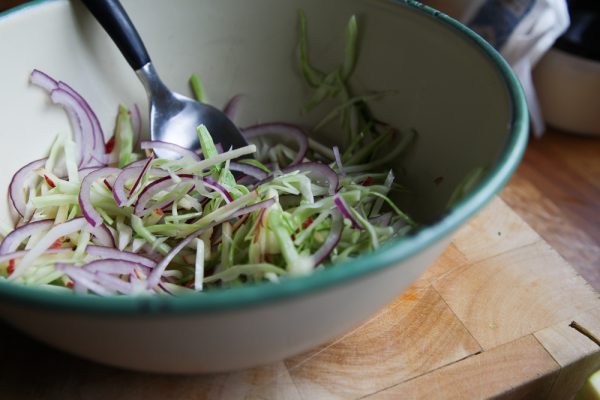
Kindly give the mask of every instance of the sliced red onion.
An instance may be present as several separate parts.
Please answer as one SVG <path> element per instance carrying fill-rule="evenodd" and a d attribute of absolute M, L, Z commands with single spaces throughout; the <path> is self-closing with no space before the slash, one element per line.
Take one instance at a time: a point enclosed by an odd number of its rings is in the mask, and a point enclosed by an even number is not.
<path fill-rule="evenodd" d="M 341 177 L 345 177 L 346 175 L 345 170 L 342 163 L 342 159 L 340 153 L 339 148 L 338 146 L 334 146 L 333 149 L 333 151 L 335 158 L 336 163 L 340 172 Z"/>
<path fill-rule="evenodd" d="M 208 178 L 202 178 L 203 185 L 210 188 L 214 190 L 212 191 L 218 192 L 223 196 L 226 201 L 226 202 L 230 202 L 234 201 L 232 196 L 225 187 L 220 184 L 212 179 L 207 177 Z"/>
<path fill-rule="evenodd" d="M 219 224 L 224 221 L 216 221 L 203 228 L 198 230 L 191 234 L 181 241 L 168 253 L 164 257 L 151 272 L 147 280 L 147 289 L 153 289 L 160 284 L 160 280 L 162 275 L 173 258 L 186 246 L 194 239 L 208 230 Z"/>
<path fill-rule="evenodd" d="M 84 229 L 92 234 L 96 238 L 92 241 L 100 246 L 111 247 L 117 247 L 113 236 L 109 229 L 102 223 L 96 227 L 89 226 Z"/>
<path fill-rule="evenodd" d="M 173 180 L 171 176 L 167 176 L 152 182 L 145 187 L 139 195 L 134 209 L 134 213 L 139 216 L 143 216 L 147 212 L 157 208 L 163 208 L 173 200 L 171 199 L 166 199 L 159 204 L 156 204 L 149 208 L 146 208 L 146 204 L 158 193 L 171 187 L 176 184 Z M 199 184 L 212 189 L 220 194 L 226 201 L 230 202 L 232 198 L 230 193 L 229 193 L 218 183 L 197 176 L 186 174 L 178 175 L 182 182 L 191 182 L 195 186 Z"/>
<path fill-rule="evenodd" d="M 235 162 L 231 161 L 229 167 L 231 171 L 240 172 L 248 176 L 250 176 L 258 180 L 264 180 L 268 175 L 266 172 L 256 166 L 243 163 Z"/>
<path fill-rule="evenodd" d="M 245 215 L 260 209 L 265 209 L 270 207 L 276 203 L 275 198 L 269 198 L 269 199 L 259 202 L 243 208 L 232 214 L 228 219 L 234 219 Z"/>
<path fill-rule="evenodd" d="M 86 249 L 86 253 L 92 256 L 96 257 L 100 257 L 104 259 L 113 259 L 125 261 L 136 264 L 142 265 L 149 268 L 153 268 L 156 266 L 156 262 L 146 257 L 131 252 L 123 251 L 114 248 L 101 246 L 89 245 Z"/>
<path fill-rule="evenodd" d="M 58 87 L 58 82 L 47 74 L 39 70 L 34 69 L 30 76 L 30 81 L 31 83 L 44 89 L 49 92 L 50 92 Z"/>
<path fill-rule="evenodd" d="M 26 165 L 17 171 L 12 178 L 9 187 L 9 197 L 16 211 L 24 218 L 27 209 L 25 197 L 25 192 L 31 185 L 26 185 L 27 180 L 32 174 L 35 169 L 43 167 L 45 165 L 47 158 L 34 161 Z M 40 178 L 35 175 L 37 180 Z"/>
<path fill-rule="evenodd" d="M 150 268 L 142 264 L 121 259 L 106 258 L 108 259 L 95 260 L 81 267 L 93 273 L 99 272 L 118 275 L 128 275 L 132 273 L 137 269 L 149 273 Z"/>
<path fill-rule="evenodd" d="M 155 156 L 150 156 L 144 165 L 132 187 L 130 191 L 130 194 L 134 193 L 137 188 L 139 185 L 143 177 L 148 170 L 154 157 Z M 153 174 L 156 175 L 161 175 L 162 174 L 161 170 L 156 169 Z M 164 172 L 165 174 L 168 172 Z"/>
<path fill-rule="evenodd" d="M 325 241 L 321 246 L 312 256 L 313 261 L 315 266 L 317 266 L 325 261 L 329 256 L 340 240 L 343 228 L 343 219 L 341 214 L 337 212 L 333 212 L 332 219 L 329 234 Z"/>
<path fill-rule="evenodd" d="M 104 166 L 96 166 L 92 167 L 87 167 L 79 169 L 79 176 L 82 181 L 87 175 L 88 175 L 92 172 L 93 172 L 101 168 L 104 168 Z"/>
<path fill-rule="evenodd" d="M 134 287 L 130 282 L 122 280 L 118 277 L 102 272 L 96 272 L 95 275 L 96 281 L 104 287 L 110 290 L 124 294 L 132 294 Z"/>
<path fill-rule="evenodd" d="M 74 139 L 77 145 L 77 153 L 78 163 L 80 167 L 87 167 L 90 159 L 94 152 L 92 140 L 93 138 L 93 128 L 92 121 L 79 101 L 69 92 L 58 87 L 50 93 L 51 100 L 55 103 L 64 107 L 70 119 L 74 135 Z"/>
<path fill-rule="evenodd" d="M 102 218 L 98 212 L 94 208 L 91 202 L 91 190 L 93 183 L 98 180 L 103 179 L 111 175 L 116 175 L 120 173 L 122 169 L 107 167 L 99 169 L 88 174 L 82 181 L 79 196 L 79 204 L 83 215 L 90 225 L 96 227 L 102 223 Z"/>
<path fill-rule="evenodd" d="M 350 209 L 342 197 L 336 194 L 333 200 L 336 207 L 337 207 L 344 217 L 350 220 L 354 229 L 362 229 L 362 227 L 354 217 L 351 212 Z"/>
<path fill-rule="evenodd" d="M 49 230 L 27 253 L 16 266 L 14 272 L 9 276 L 9 280 L 13 280 L 21 276 L 32 263 L 36 259 L 43 254 L 60 238 L 76 232 L 82 229 L 86 226 L 86 222 L 84 218 L 77 218 L 72 220 L 56 225 Z"/>
<path fill-rule="evenodd" d="M 298 151 L 295 158 L 290 165 L 294 165 L 300 163 L 304 158 L 308 149 L 308 137 L 300 127 L 285 123 L 268 123 L 264 124 L 260 124 L 243 129 L 242 132 L 243 136 L 247 139 L 251 139 L 256 137 L 269 136 L 289 137 L 296 141 L 298 146 Z"/>
<path fill-rule="evenodd" d="M 54 266 L 57 270 L 62 272 L 66 275 L 73 281 L 75 285 L 79 285 L 101 296 L 107 296 L 115 294 L 118 291 L 109 289 L 102 285 L 96 282 L 96 276 L 95 274 L 80 267 L 59 263 Z"/>
<path fill-rule="evenodd" d="M 227 103 L 223 109 L 224 114 L 232 121 L 234 121 L 236 116 L 237 116 L 239 109 L 239 104 L 243 96 L 239 94 L 231 98 Z"/>
<path fill-rule="evenodd" d="M 0 245 L 0 255 L 3 255 L 14 252 L 25 239 L 37 233 L 50 229 L 54 222 L 50 219 L 39 221 L 29 223 L 15 229 L 6 236 Z"/>
<path fill-rule="evenodd" d="M 137 104 L 138 103 L 134 103 L 132 107 L 130 108 L 131 120 L 134 136 L 133 141 L 134 147 L 137 147 L 141 139 L 142 129 L 142 122 L 140 110 Z"/>
<path fill-rule="evenodd" d="M 143 166 L 133 166 L 125 168 L 122 171 L 117 177 L 113 186 L 113 196 L 118 206 L 124 206 L 127 202 L 128 198 L 134 193 L 146 172 L 147 172 L 153 157 L 146 159 Z M 128 195 L 125 188 L 126 182 L 135 177 L 137 178 Z M 167 172 L 159 169 L 152 169 L 151 171 L 154 176 L 163 176 L 167 175 Z"/>
<path fill-rule="evenodd" d="M 61 81 L 57 83 L 60 88 L 70 93 L 79 103 L 92 123 L 92 146 L 95 155 L 105 154 L 105 149 L 104 134 L 97 116 L 87 101 L 76 91 L 70 86 L 64 82 Z"/>
<path fill-rule="evenodd" d="M 319 184 L 328 186 L 328 193 L 333 196 L 337 191 L 339 183 L 339 177 L 330 167 L 324 164 L 313 162 L 308 162 L 286 167 L 280 171 L 283 175 L 295 172 L 308 172 L 309 177 L 315 182 Z M 257 183 L 257 186 L 270 182 L 274 179 L 274 175 L 271 175 L 264 180 Z"/>
<path fill-rule="evenodd" d="M 193 159 L 191 160 L 200 161 L 201 157 L 194 152 L 188 149 L 178 145 L 172 143 L 155 140 L 156 141 L 142 141 L 140 144 L 141 149 L 159 149 L 166 150 L 170 152 L 175 153 L 183 157 L 187 157 Z"/>

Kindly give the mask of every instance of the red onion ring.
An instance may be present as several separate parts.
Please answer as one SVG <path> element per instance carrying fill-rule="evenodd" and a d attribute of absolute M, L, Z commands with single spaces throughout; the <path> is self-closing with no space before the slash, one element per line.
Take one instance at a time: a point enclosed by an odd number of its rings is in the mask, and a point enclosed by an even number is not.
<path fill-rule="evenodd" d="M 332 218 L 329 234 L 325 241 L 321 246 L 312 256 L 313 261 L 315 266 L 317 266 L 327 259 L 333 250 L 339 242 L 343 229 L 343 219 L 341 213 L 334 212 L 331 218 Z"/>
<path fill-rule="evenodd" d="M 106 225 L 102 223 L 96 227 L 89 226 L 84 229 L 95 237 L 95 239 L 93 242 L 101 246 L 110 247 L 116 247 L 115 239 L 110 231 L 106 226 Z"/>
<path fill-rule="evenodd" d="M 178 154 L 182 157 L 186 157 L 190 158 L 195 161 L 200 161 L 201 159 L 199 155 L 192 151 L 188 149 L 175 144 L 156 140 L 152 141 L 142 141 L 140 144 L 141 149 L 161 149 Z"/>
<path fill-rule="evenodd" d="M 31 222 L 15 229 L 6 236 L 0 245 L 0 256 L 3 255 L 14 252 L 18 248 L 22 241 L 36 233 L 50 229 L 53 225 L 54 221 L 50 219 L 39 221 Z"/>
<path fill-rule="evenodd" d="M 66 275 L 73 281 L 75 285 L 81 286 L 101 296 L 107 296 L 115 294 L 117 290 L 111 290 L 96 282 L 96 276 L 95 274 L 80 267 L 59 263 L 54 266 L 57 270 L 62 272 Z"/>
<path fill-rule="evenodd" d="M 112 258 L 95 260 L 81 267 L 86 270 L 95 273 L 100 272 L 108 274 L 124 275 L 128 275 L 136 269 L 142 270 L 146 273 L 150 271 L 150 268 L 142 264 L 127 260 Z"/>
<path fill-rule="evenodd" d="M 21 217 L 25 216 L 26 212 L 25 189 L 28 189 L 32 185 L 25 185 L 26 182 L 35 169 L 43 167 L 45 165 L 47 158 L 42 159 L 31 162 L 18 170 L 13 176 L 9 185 L 9 197 L 15 209 Z"/>
<path fill-rule="evenodd" d="M 137 166 L 127 167 L 123 169 L 116 179 L 113 186 L 113 196 L 118 206 L 124 206 L 127 202 L 127 201 L 136 190 L 143 177 L 148 170 L 152 158 L 148 158 L 143 166 Z M 151 173 L 155 176 L 163 177 L 168 174 L 167 172 L 159 169 L 151 169 Z M 127 193 L 125 187 L 126 182 L 135 177 L 137 177 L 135 182 L 128 194 Z"/>
<path fill-rule="evenodd" d="M 298 151 L 295 159 L 291 162 L 290 166 L 300 163 L 304 158 L 308 149 L 308 137 L 300 127 L 290 124 L 277 122 L 273 123 L 260 124 L 243 129 L 242 132 L 243 136 L 247 139 L 264 136 L 270 136 L 288 137 L 294 139 L 298 145 Z"/>
<path fill-rule="evenodd" d="M 102 218 L 98 212 L 94 208 L 91 202 L 91 192 L 92 184 L 97 180 L 106 178 L 108 176 L 118 174 L 122 171 L 118 168 L 105 167 L 89 173 L 82 181 L 79 196 L 79 204 L 83 215 L 90 225 L 96 227 L 102 223 Z"/>
<path fill-rule="evenodd" d="M 351 212 L 349 207 L 348 206 L 341 196 L 337 195 L 335 195 L 333 201 L 336 207 L 337 207 L 344 217 L 350 220 L 354 229 L 362 229 L 362 227 L 354 217 Z"/>
<path fill-rule="evenodd" d="M 100 257 L 108 259 L 114 259 L 131 262 L 132 263 L 142 265 L 149 268 L 153 268 L 156 266 L 156 262 L 146 257 L 131 252 L 123 251 L 114 248 L 101 246 L 87 245 L 86 251 L 88 254 L 96 257 Z"/>
<path fill-rule="evenodd" d="M 91 156 L 94 155 L 93 147 L 91 141 L 93 133 L 93 129 L 92 122 L 82 106 L 72 94 L 65 90 L 58 88 L 50 92 L 50 97 L 53 103 L 60 105 L 65 109 L 69 117 L 74 134 L 74 139 L 77 145 L 77 153 L 78 165 L 81 167 L 86 167 L 90 161 Z"/>
<path fill-rule="evenodd" d="M 58 87 L 58 82 L 47 74 L 39 70 L 34 69 L 30 76 L 30 81 L 31 83 L 44 89 L 48 92 L 50 92 Z"/>
<path fill-rule="evenodd" d="M 258 180 L 263 180 L 267 178 L 268 174 L 264 171 L 256 166 L 243 163 L 235 162 L 231 161 L 229 167 L 230 171 L 240 172 L 246 175 L 254 178 Z"/>
<path fill-rule="evenodd" d="M 239 104 L 243 96 L 239 94 L 231 98 L 226 104 L 223 109 L 223 113 L 231 120 L 234 121 L 236 116 L 237 116 L 239 109 Z"/>
<path fill-rule="evenodd" d="M 92 147 L 94 151 L 94 155 L 98 156 L 105 153 L 106 151 L 104 139 L 104 134 L 97 116 L 87 101 L 76 91 L 70 86 L 62 81 L 58 81 L 58 87 L 70 93 L 78 102 L 83 109 L 90 120 L 92 125 L 92 133 L 91 137 L 92 141 Z"/>

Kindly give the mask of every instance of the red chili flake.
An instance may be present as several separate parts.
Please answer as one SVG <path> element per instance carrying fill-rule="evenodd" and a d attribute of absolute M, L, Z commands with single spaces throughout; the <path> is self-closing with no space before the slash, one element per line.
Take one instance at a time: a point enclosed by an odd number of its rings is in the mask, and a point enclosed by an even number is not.
<path fill-rule="evenodd" d="M 314 220 L 311 216 L 304 221 L 302 225 L 302 229 L 307 229 L 314 221 Z"/>
<path fill-rule="evenodd" d="M 111 191 L 113 190 L 112 186 L 111 185 L 107 180 L 108 179 L 104 179 L 104 181 L 103 181 L 106 187 Z"/>
<path fill-rule="evenodd" d="M 51 179 L 46 175 L 44 175 L 44 178 L 46 182 L 51 188 L 55 188 L 56 186 L 56 185 L 52 179 Z"/>
<path fill-rule="evenodd" d="M 164 215 L 164 211 L 160 208 L 156 208 L 158 209 L 154 209 L 154 213 L 159 216 L 163 216 Z"/>
<path fill-rule="evenodd" d="M 74 283 L 72 281 L 68 281 L 66 284 L 66 287 L 71 289 L 72 287 L 73 289 Z"/>
<path fill-rule="evenodd" d="M 105 147 L 105 153 L 108 154 L 112 152 L 115 146 L 115 137 L 113 136 L 106 142 Z"/>
<path fill-rule="evenodd" d="M 373 183 L 373 178 L 372 176 L 368 176 L 361 184 L 366 187 L 369 186 L 371 186 Z"/>
<path fill-rule="evenodd" d="M 193 290 L 194 286 L 194 282 L 195 283 L 194 279 L 193 279 L 189 281 L 183 285 L 188 288 L 192 288 Z"/>
<path fill-rule="evenodd" d="M 7 271 L 8 275 L 10 275 L 14 272 L 15 268 L 15 261 L 14 259 L 10 259 L 9 261 L 9 265 L 7 269 Z"/>
<path fill-rule="evenodd" d="M 50 247 L 50 248 L 55 249 L 61 248 L 64 241 L 64 237 L 59 237 Z"/>

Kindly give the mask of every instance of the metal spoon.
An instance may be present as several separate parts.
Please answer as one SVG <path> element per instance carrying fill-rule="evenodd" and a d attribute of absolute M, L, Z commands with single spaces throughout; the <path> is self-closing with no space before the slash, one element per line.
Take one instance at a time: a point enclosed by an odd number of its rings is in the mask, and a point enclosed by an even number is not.
<path fill-rule="evenodd" d="M 196 130 L 199 125 L 204 124 L 208 129 L 215 143 L 221 143 L 224 149 L 244 147 L 248 144 L 237 127 L 223 112 L 209 105 L 191 99 L 173 92 L 166 87 L 157 74 L 144 45 L 132 22 L 118 0 L 81 0 L 109 35 L 117 46 L 144 86 L 149 98 L 150 108 L 151 139 L 174 143 L 193 150 L 200 148 Z M 158 150 L 158 156 L 165 158 L 174 157 L 171 153 Z"/>

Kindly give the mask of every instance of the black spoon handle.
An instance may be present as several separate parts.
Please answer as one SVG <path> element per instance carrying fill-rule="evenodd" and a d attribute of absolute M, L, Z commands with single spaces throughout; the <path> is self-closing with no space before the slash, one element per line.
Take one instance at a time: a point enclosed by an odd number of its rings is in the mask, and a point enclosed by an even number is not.
<path fill-rule="evenodd" d="M 80 0 L 88 9 L 102 26 L 116 44 L 127 61 L 132 68 L 137 71 L 145 65 L 150 62 L 150 58 L 144 45 L 138 33 L 126 12 L 118 0 Z"/>

